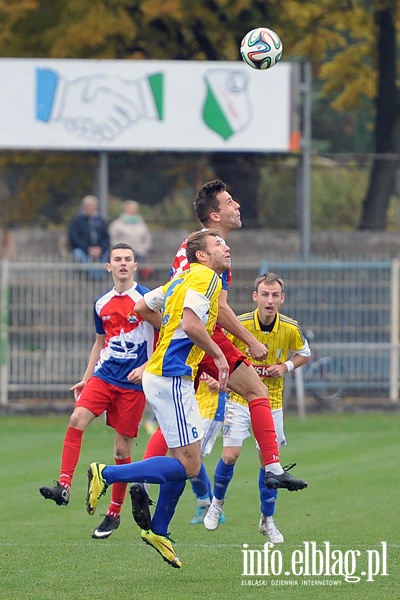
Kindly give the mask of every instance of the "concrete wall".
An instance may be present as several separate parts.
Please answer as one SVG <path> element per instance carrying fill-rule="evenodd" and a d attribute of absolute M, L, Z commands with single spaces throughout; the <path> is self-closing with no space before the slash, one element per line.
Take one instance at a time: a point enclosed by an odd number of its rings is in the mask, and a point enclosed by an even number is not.
<path fill-rule="evenodd" d="M 344 232 L 328 231 L 312 233 L 311 242 L 311 254 L 317 256 L 347 258 L 379 258 L 400 257 L 400 232 Z M 301 240 L 298 232 L 282 230 L 243 230 L 231 233 L 228 242 L 231 247 L 235 261 L 245 262 L 267 258 L 294 260 L 301 255 Z M 19 261 L 29 261 L 39 259 L 70 259 L 64 231 L 56 231 L 37 228 L 15 229 L 6 232 L 1 230 L 2 241 L 0 256 Z M 154 242 L 149 261 L 162 263 L 171 261 L 179 244 L 189 232 L 181 229 L 175 230 L 153 231 Z"/>

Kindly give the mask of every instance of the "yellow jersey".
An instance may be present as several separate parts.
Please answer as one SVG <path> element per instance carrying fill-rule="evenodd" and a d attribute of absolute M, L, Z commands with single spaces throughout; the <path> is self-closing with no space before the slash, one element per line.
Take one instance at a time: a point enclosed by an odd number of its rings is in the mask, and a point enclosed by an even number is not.
<path fill-rule="evenodd" d="M 206 419 L 218 421 L 224 421 L 225 401 L 228 396 L 228 392 L 216 391 L 211 391 L 205 380 L 208 378 L 207 374 L 203 372 L 200 377 L 199 384 L 195 394 L 196 399 L 199 405 L 201 416 Z"/>
<path fill-rule="evenodd" d="M 147 305 L 154 310 L 162 309 L 162 323 L 156 348 L 145 368 L 146 371 L 156 375 L 169 377 L 178 376 L 186 376 L 194 379 L 198 364 L 204 355 L 204 351 L 197 347 L 184 332 L 181 326 L 184 308 L 191 308 L 200 319 L 210 335 L 212 334 L 218 313 L 218 300 L 222 286 L 221 279 L 211 268 L 194 262 L 189 268 L 163 286 L 143 295 Z"/>
<path fill-rule="evenodd" d="M 271 408 L 273 410 L 282 408 L 283 392 L 283 377 L 270 378 L 266 373 L 268 366 L 273 364 L 282 363 L 288 360 L 289 352 L 296 352 L 303 349 L 305 342 L 297 321 L 277 312 L 275 323 L 271 332 L 266 332 L 261 329 L 258 316 L 258 309 L 238 316 L 239 322 L 259 341 L 268 347 L 268 353 L 267 358 L 261 361 L 257 361 L 248 354 L 246 344 L 228 333 L 227 336 L 239 350 L 245 354 L 268 389 Z M 246 400 L 238 394 L 231 392 L 229 396 L 230 400 L 243 404 L 247 404 Z"/>

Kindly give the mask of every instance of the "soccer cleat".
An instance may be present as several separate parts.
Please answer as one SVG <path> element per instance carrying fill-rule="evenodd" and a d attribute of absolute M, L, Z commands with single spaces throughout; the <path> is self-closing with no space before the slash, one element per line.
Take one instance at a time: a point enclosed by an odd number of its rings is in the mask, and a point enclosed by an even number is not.
<path fill-rule="evenodd" d="M 101 463 L 94 463 L 96 462 L 90 464 L 88 471 L 88 486 L 86 500 L 86 509 L 89 515 L 94 515 L 97 507 L 98 501 L 102 495 L 105 495 L 108 486 L 102 476 L 102 472 L 106 465 Z"/>
<path fill-rule="evenodd" d="M 267 517 L 262 515 L 260 520 L 258 529 L 260 533 L 268 537 L 269 541 L 272 543 L 284 543 L 284 537 L 278 529 L 275 524 L 272 516 Z"/>
<path fill-rule="evenodd" d="M 155 534 L 151 529 L 147 530 L 141 530 L 141 536 L 142 540 L 147 544 L 153 547 L 162 557 L 165 562 L 169 563 L 172 567 L 177 568 L 181 568 L 182 564 L 180 560 L 176 555 L 173 549 L 171 541 L 168 537 L 160 535 Z"/>
<path fill-rule="evenodd" d="M 283 473 L 277 475 L 269 471 L 266 472 L 264 481 L 267 488 L 272 489 L 278 489 L 283 488 L 289 491 L 296 491 L 301 490 L 308 487 L 308 483 L 302 480 L 295 478 L 287 472 L 294 467 L 295 463 L 292 464 L 284 467 Z"/>
<path fill-rule="evenodd" d="M 53 481 L 56 485 L 53 487 L 42 486 L 39 489 L 40 494 L 46 499 L 54 500 L 56 504 L 60 506 L 64 506 L 68 505 L 70 498 L 70 493 L 67 488 L 61 485 L 58 481 Z"/>
<path fill-rule="evenodd" d="M 100 525 L 94 530 L 92 534 L 92 538 L 97 539 L 106 539 L 111 536 L 114 530 L 118 528 L 120 524 L 120 516 L 115 518 L 111 516 L 104 515 L 104 518 Z"/>
<path fill-rule="evenodd" d="M 201 524 L 204 522 L 204 518 L 207 513 L 208 509 L 210 505 L 205 505 L 207 506 L 198 506 L 196 514 L 194 516 L 190 522 L 190 524 Z M 225 523 L 225 515 L 222 511 L 219 518 L 219 523 L 220 525 Z"/>
<path fill-rule="evenodd" d="M 143 484 L 141 483 L 133 483 L 130 488 L 129 492 L 131 497 L 132 513 L 134 520 L 139 527 L 144 530 L 150 530 L 151 526 L 151 516 L 149 506 L 153 504 L 148 495 Z"/>
<path fill-rule="evenodd" d="M 210 531 L 217 529 L 220 522 L 220 519 L 223 514 L 223 507 L 216 504 L 211 503 L 205 516 L 203 523 L 206 529 Z"/>
<path fill-rule="evenodd" d="M 204 518 L 207 513 L 208 509 L 210 505 L 207 505 L 203 506 L 198 506 L 197 509 L 196 513 L 190 522 L 190 524 L 201 524 L 204 522 Z"/>

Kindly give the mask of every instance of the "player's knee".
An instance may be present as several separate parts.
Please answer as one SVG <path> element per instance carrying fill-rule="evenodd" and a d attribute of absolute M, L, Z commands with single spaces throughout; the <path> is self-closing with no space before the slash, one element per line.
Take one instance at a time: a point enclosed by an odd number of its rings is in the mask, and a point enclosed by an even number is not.
<path fill-rule="evenodd" d="M 201 467 L 201 462 L 200 457 L 197 461 L 197 459 L 193 459 L 189 461 L 187 461 L 184 465 L 187 475 L 188 478 L 197 477 L 199 474 Z"/>
<path fill-rule="evenodd" d="M 269 398 L 269 393 L 267 387 L 259 380 L 257 381 L 252 381 L 246 388 L 245 392 L 243 396 L 247 401 L 249 403 L 255 399 L 260 398 Z"/>
<path fill-rule="evenodd" d="M 69 427 L 75 428 L 84 431 L 92 419 L 91 419 L 89 415 L 89 411 L 84 411 L 77 408 L 72 414 L 69 421 Z M 93 417 L 94 419 L 94 414 Z"/>
<path fill-rule="evenodd" d="M 130 438 L 123 438 L 123 439 L 116 441 L 114 447 L 114 454 L 115 458 L 121 460 L 130 457 L 131 453 L 132 439 Z"/>
<path fill-rule="evenodd" d="M 234 465 L 236 462 L 239 456 L 241 451 L 241 447 L 226 447 L 223 449 L 222 458 L 223 462 L 228 465 Z"/>

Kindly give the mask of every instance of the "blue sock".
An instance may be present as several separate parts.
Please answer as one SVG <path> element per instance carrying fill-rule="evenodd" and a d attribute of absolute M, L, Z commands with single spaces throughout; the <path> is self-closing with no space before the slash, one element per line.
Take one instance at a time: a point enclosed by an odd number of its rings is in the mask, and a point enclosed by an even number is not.
<path fill-rule="evenodd" d="M 213 496 L 211 480 L 208 477 L 208 496 L 211 502 Z"/>
<path fill-rule="evenodd" d="M 276 502 L 278 493 L 277 490 L 267 488 L 264 482 L 265 478 L 265 469 L 261 467 L 259 475 L 259 487 L 261 506 L 261 513 L 266 516 L 273 516 L 275 509 Z"/>
<path fill-rule="evenodd" d="M 172 481 L 160 486 L 160 490 L 159 495 L 151 524 L 151 528 L 153 532 L 159 535 L 168 536 L 168 530 L 170 522 L 175 512 L 176 506 L 185 488 L 186 481 Z"/>
<path fill-rule="evenodd" d="M 198 500 L 206 500 L 208 497 L 211 501 L 210 491 L 211 493 L 211 483 L 209 478 L 205 467 L 202 462 L 200 471 L 198 475 L 190 479 L 193 491 L 196 496 Z"/>
<path fill-rule="evenodd" d="M 224 500 L 228 486 L 233 476 L 234 468 L 235 464 L 227 465 L 221 458 L 217 464 L 214 475 L 214 495 L 216 499 L 220 500 Z"/>
<path fill-rule="evenodd" d="M 178 459 L 170 457 L 163 457 L 159 456 L 123 465 L 111 465 L 104 468 L 102 473 L 103 477 L 108 485 L 117 482 L 164 483 L 171 481 L 181 481 L 187 479 L 186 471 L 182 464 Z"/>

